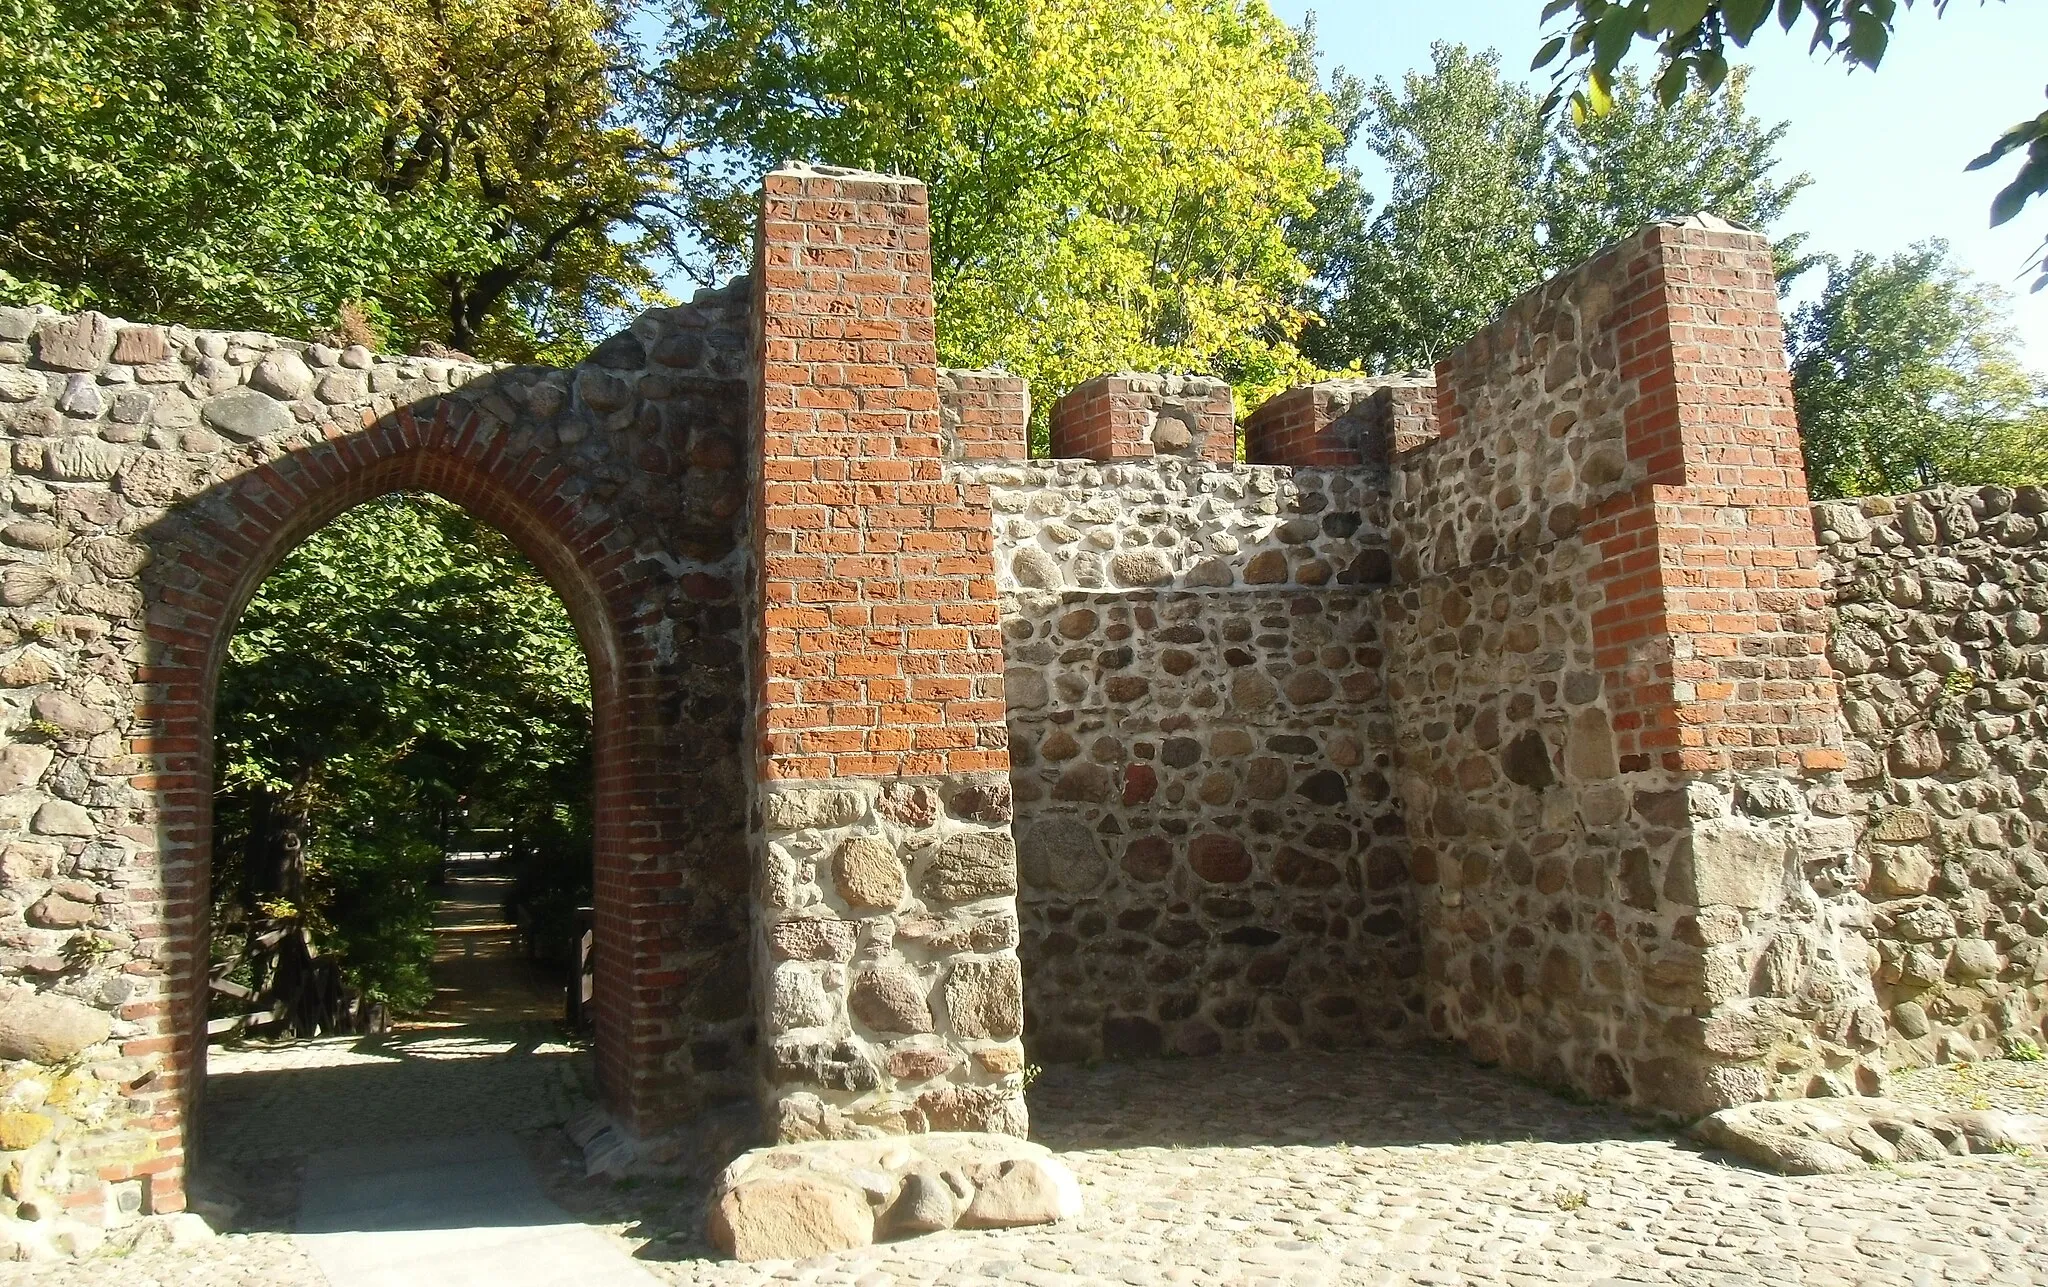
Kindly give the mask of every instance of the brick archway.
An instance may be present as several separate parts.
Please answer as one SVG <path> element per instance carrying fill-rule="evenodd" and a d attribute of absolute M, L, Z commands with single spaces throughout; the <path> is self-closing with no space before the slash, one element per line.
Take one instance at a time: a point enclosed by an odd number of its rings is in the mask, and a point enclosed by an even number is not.
<path fill-rule="evenodd" d="M 144 416 L 176 421 L 97 438 L 32 440 L 52 487 L 48 525 L 59 546 L 35 606 L 59 673 L 40 698 L 54 766 L 89 786 L 66 797 L 81 825 L 47 834 L 51 863 L 120 892 L 91 922 L 127 936 L 120 959 L 73 985 L 113 999 L 109 1039 L 121 1058 L 90 1178 L 79 1176 L 65 1201 L 91 1219 L 181 1207 L 202 1092 L 216 686 L 230 637 L 263 579 L 306 537 L 350 507 L 393 491 L 432 491 L 498 528 L 535 564 L 566 604 L 590 668 L 594 704 L 598 1079 L 608 1110 L 629 1133 L 649 1134 L 753 1088 L 744 733 L 750 703 L 742 653 L 746 580 L 744 298 L 712 298 L 709 306 L 650 313 L 576 369 L 480 368 L 295 345 L 265 337 L 123 327 L 92 315 L 62 322 L 45 351 L 60 358 L 63 328 L 104 332 L 186 382 L 150 396 Z"/>
<path fill-rule="evenodd" d="M 609 540 L 613 524 L 600 506 L 581 510 L 560 495 L 565 476 L 533 457 L 510 458 L 480 438 L 474 412 L 453 423 L 446 405 L 424 426 L 403 410 L 353 437 L 288 455 L 222 485 L 211 499 L 246 518 L 239 528 L 197 523 L 175 542 L 181 554 L 164 575 L 148 629 L 153 661 L 146 681 L 160 696 L 140 709 L 171 762 L 156 783 L 168 897 L 166 931 L 174 944 L 168 991 L 185 1009 L 173 1019 L 171 1076 L 184 1082 L 184 1136 L 194 1141 L 203 1082 L 215 699 L 221 668 L 239 617 L 265 577 L 305 538 L 350 507 L 394 491 L 432 491 L 498 528 L 538 567 L 568 608 L 591 671 L 595 743 L 595 901 L 599 922 L 596 1047 L 605 1101 L 629 1121 L 660 1115 L 658 1069 L 647 1066 L 656 1051 L 632 1039 L 660 1022 L 649 1010 L 659 991 L 640 986 L 640 976 L 660 952 L 660 910 L 633 873 L 659 862 L 668 839 L 683 827 L 682 806 L 661 756 L 656 669 L 645 631 L 637 628 L 637 588 Z"/>

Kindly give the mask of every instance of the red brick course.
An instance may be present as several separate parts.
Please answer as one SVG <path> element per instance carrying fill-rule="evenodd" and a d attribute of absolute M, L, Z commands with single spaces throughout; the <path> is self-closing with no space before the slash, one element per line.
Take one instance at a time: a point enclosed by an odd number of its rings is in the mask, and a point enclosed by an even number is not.
<path fill-rule="evenodd" d="M 1611 498 L 1588 516 L 1580 535 L 1597 549 L 1606 602 L 1593 618 L 1599 663 L 1605 673 L 1623 767 L 1692 771 L 1730 768 L 1817 771 L 1843 768 L 1838 690 L 1825 658 L 1825 607 L 1768 244 L 1756 233 L 1665 223 L 1628 245 L 1625 282 L 1605 323 L 1618 342 L 1622 378 L 1635 388 L 1625 410 L 1628 455 L 1647 475 L 1629 494 Z"/>
<path fill-rule="evenodd" d="M 1172 377 L 1123 373 L 1098 377 L 1075 387 L 1054 404 L 1050 412 L 1050 455 L 1056 459 L 1122 460 L 1150 459 L 1159 454 L 1151 437 L 1163 399 L 1158 386 Z M 1223 465 L 1236 459 L 1234 410 L 1229 389 L 1221 384 L 1207 396 L 1198 411 L 1201 426 L 1200 457 Z"/>
<path fill-rule="evenodd" d="M 760 465 L 755 506 L 759 625 L 756 665 L 759 774 L 762 780 L 910 776 L 1008 769 L 1000 630 L 987 490 L 946 480 L 935 361 L 926 194 L 920 183 L 803 169 L 767 175 L 759 251 Z"/>

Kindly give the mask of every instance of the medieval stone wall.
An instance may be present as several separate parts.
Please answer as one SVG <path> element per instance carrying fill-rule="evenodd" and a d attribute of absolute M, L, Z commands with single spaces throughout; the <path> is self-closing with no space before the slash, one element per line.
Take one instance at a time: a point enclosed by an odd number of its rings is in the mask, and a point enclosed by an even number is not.
<path fill-rule="evenodd" d="M 1992 486 L 1822 503 L 1814 511 L 1828 568 L 1833 620 L 1828 656 L 1844 684 L 1851 786 L 1862 821 L 1861 870 L 1878 960 L 1877 995 L 1886 1009 L 1889 1055 L 1895 1064 L 1918 1065 L 2000 1053 L 2007 1038 L 2043 1041 L 2048 1001 L 2048 860 L 2048 650 L 2043 623 L 2048 603 L 2048 492 Z"/>
<path fill-rule="evenodd" d="M 1384 495 L 1359 469 L 1294 470 L 1153 455 L 954 467 L 989 491 L 1003 623 L 1030 1052 L 1040 1060 L 1336 1045 L 1402 1036 L 1420 1015 L 1419 960 L 1389 779 L 1391 743 L 1381 692 L 1377 586 L 1385 580 Z"/>
<path fill-rule="evenodd" d="M 1836 693 L 1821 654 L 1825 619 L 1766 248 L 1756 236 L 1705 218 L 1655 226 L 1523 298 L 1437 369 L 1439 440 L 1396 456 L 1389 535 L 1396 583 L 1387 604 L 1388 683 L 1426 947 L 1431 1026 L 1489 1059 L 1611 1098 L 1687 1113 L 1768 1095 L 1871 1088 L 1882 1077 L 1881 1034 L 1859 922 Z"/>
<path fill-rule="evenodd" d="M 605 1093 L 622 1120 L 646 1130 L 753 1087 L 741 745 L 745 690 L 741 657 L 746 299 L 744 291 L 646 315 L 572 371 L 483 367 L 272 338 L 0 308 L 0 1090 L 0 1169 L 10 1172 L 5 1211 L 46 1216 L 59 1207 L 99 1220 L 176 1208 L 203 1070 L 213 689 L 233 623 L 264 575 L 311 531 L 351 505 L 394 490 L 438 491 L 505 531 L 538 565 L 567 603 L 591 664 L 597 731 L 598 1042 Z"/>

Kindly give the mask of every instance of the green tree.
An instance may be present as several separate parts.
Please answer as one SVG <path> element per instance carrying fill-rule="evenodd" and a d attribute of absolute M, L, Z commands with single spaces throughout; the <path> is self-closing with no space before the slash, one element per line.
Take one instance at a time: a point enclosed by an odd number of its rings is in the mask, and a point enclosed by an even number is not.
<path fill-rule="evenodd" d="M 1383 80 L 1366 95 L 1365 141 L 1391 174 L 1391 191 L 1358 246 L 1317 262 L 1317 322 L 1303 339 L 1304 349 L 1327 368 L 1355 364 L 1380 371 L 1427 364 L 1462 342 L 1523 292 L 1655 219 L 1706 210 L 1766 230 L 1807 181 L 1805 175 L 1777 179 L 1775 151 L 1785 126 L 1766 128 L 1745 110 L 1739 71 L 1731 93 L 1717 100 L 1699 92 L 1664 107 L 1630 75 L 1618 80 L 1612 112 L 1548 131 L 1537 97 L 1501 74 L 1498 55 L 1439 43 L 1429 72 L 1409 73 L 1399 91 Z M 1781 272 L 1796 271 L 1795 241 L 1778 245 Z"/>
<path fill-rule="evenodd" d="M 1349 156 L 1366 122 L 1368 85 L 1342 68 L 1333 69 L 1326 83 L 1317 66 L 1316 18 L 1312 11 L 1299 29 L 1291 69 L 1299 82 L 1328 101 L 1333 132 L 1324 142 L 1323 161 L 1333 180 L 1314 200 L 1311 210 L 1288 221 L 1286 237 L 1307 271 L 1301 294 L 1304 312 L 1321 320 L 1309 326 L 1300 339 L 1304 356 L 1321 367 L 1341 367 L 1350 359 L 1327 347 L 1331 340 L 1359 330 L 1358 319 L 1340 316 L 1352 302 L 1341 286 L 1359 277 L 1358 260 L 1370 251 L 1373 196 L 1365 189 L 1362 172 Z"/>
<path fill-rule="evenodd" d="M 404 348 L 430 341 L 497 359 L 572 359 L 626 313 L 661 299 L 656 270 L 680 226 L 668 179 L 673 159 L 624 118 L 634 94 L 636 55 L 625 31 L 628 10 L 607 0 L 257 0 L 0 0 L 0 248 L 0 297 L 67 308 L 96 307 L 137 318 L 304 334 L 331 324 L 348 304 Z"/>
<path fill-rule="evenodd" d="M 1370 238 L 1348 263 L 1349 279 L 1330 283 L 1333 296 L 1313 348 L 1328 366 L 1354 361 L 1376 370 L 1429 363 L 1484 324 L 1506 303 L 1541 279 L 1544 263 L 1538 225 L 1546 143 L 1534 96 L 1501 76 L 1498 55 L 1440 43 L 1432 47 L 1432 70 L 1407 73 L 1400 91 L 1382 79 L 1366 95 L 1365 139 L 1390 174 L 1391 190 L 1370 227 Z"/>
<path fill-rule="evenodd" d="M 1655 87 L 1661 103 L 1674 104 L 1693 83 L 1712 93 L 1729 77 L 1728 45 L 1745 48 L 1774 15 L 1779 28 L 1789 35 L 1805 19 L 1811 22 L 1810 50 L 1825 49 L 1852 67 L 1878 68 L 1888 48 L 1900 13 L 1913 7 L 1913 0 L 1547 0 L 1541 12 L 1544 24 L 1569 12 L 1564 30 L 1545 41 L 1532 65 L 1539 69 L 1564 57 L 1549 103 L 1558 103 L 1583 68 L 1585 88 L 1570 90 L 1574 118 L 1583 119 L 1607 113 L 1614 100 L 1615 74 L 1639 38 L 1655 44 L 1662 63 Z M 2007 129 L 1968 169 L 1991 167 L 2015 152 L 2023 155 L 2018 172 L 1993 200 L 1990 221 L 1994 227 L 2014 217 L 2032 197 L 2048 191 L 2048 110 Z M 2048 286 L 2048 243 L 2044 244 L 2035 290 Z M 1951 0 L 1928 0 L 1937 15 L 1946 14 Z"/>
<path fill-rule="evenodd" d="M 588 895 L 591 725 L 588 671 L 565 608 L 546 582 L 501 534 L 435 497 L 392 495 L 354 508 L 304 542 L 265 580 L 231 641 L 218 698 L 215 899 L 222 928 L 282 920 L 339 955 L 351 983 L 404 1009 L 424 1004 L 431 953 L 429 880 L 461 817 L 510 826 L 515 850 L 553 866 L 558 890 Z"/>
<path fill-rule="evenodd" d="M 464 257 L 416 272 L 389 302 L 392 322 L 403 334 L 436 338 L 458 350 L 517 360 L 570 361 L 629 314 L 662 300 L 657 268 L 674 246 L 679 223 L 670 174 L 675 159 L 630 118 L 643 68 L 628 26 L 637 6 L 615 0 L 284 0 L 295 22 L 311 43 L 348 59 L 349 87 L 379 122 L 375 144 L 359 153 L 360 172 L 394 203 L 426 199 L 468 212 L 481 231 Z"/>
<path fill-rule="evenodd" d="M 412 266 L 457 262 L 470 251 L 480 231 L 471 213 L 434 198 L 389 200 L 354 170 L 351 159 L 375 148 L 375 118 L 340 92 L 345 60 L 310 47 L 270 7 L 205 0 L 0 0 L 0 279 L 0 297 L 69 309 L 96 307 L 134 317 L 301 333 L 330 321 L 343 303 L 383 289 L 400 309 L 425 306 Z"/>
<path fill-rule="evenodd" d="M 789 156 L 914 175 L 930 185 L 933 269 L 942 360 L 959 365 L 1003 364 L 1030 379 L 1042 405 L 1076 381 L 1120 367 L 1219 370 L 1247 389 L 1278 386 L 1303 367 L 1288 340 L 1302 320 L 1294 304 L 1306 271 L 1284 232 L 1330 179 L 1322 151 L 1333 135 L 1326 102 L 1289 72 L 1297 41 L 1261 4 L 1235 0 L 1142 0 L 1118 7 L 1089 0 L 943 0 L 908 7 L 883 0 L 704 0 L 677 13 L 664 75 L 669 113 L 684 133 L 704 144 L 683 184 L 695 206 L 706 274 L 736 265 L 745 253 L 753 185 L 759 173 Z"/>
<path fill-rule="evenodd" d="M 2000 291 L 1975 281 L 1949 262 L 1945 244 L 1935 240 L 1883 261 L 1867 254 L 1828 263 L 1828 283 L 1818 300 L 1797 310 L 1788 331 L 1794 389 L 1811 489 L 1820 498 L 1907 491 L 1943 484 L 2024 483 L 2048 480 L 2048 383 L 2021 367 Z"/>
<path fill-rule="evenodd" d="M 1613 80 L 1611 111 L 1560 127 L 1553 137 L 1543 199 L 1546 259 L 1553 270 L 1573 266 L 1657 219 L 1706 210 L 1754 230 L 1769 230 L 1810 180 L 1805 174 L 1776 179 L 1777 150 L 1789 126 L 1785 121 L 1766 127 L 1745 106 L 1749 68 L 1733 68 L 1723 94 L 1687 93 L 1666 105 L 1630 70 Z M 1800 236 L 1777 242 L 1780 283 L 1790 279 L 1805 264 L 1795 256 Z"/>

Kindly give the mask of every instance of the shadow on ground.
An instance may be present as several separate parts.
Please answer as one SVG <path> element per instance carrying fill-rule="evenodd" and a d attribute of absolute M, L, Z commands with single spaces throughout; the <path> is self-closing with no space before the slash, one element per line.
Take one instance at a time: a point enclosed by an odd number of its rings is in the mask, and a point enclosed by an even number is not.
<path fill-rule="evenodd" d="M 1673 1137 L 1668 1127 L 1606 1107 L 1578 1102 L 1449 1051 L 1299 1052 L 1057 1066 L 1045 1070 L 1028 1091 L 1033 1139 L 1065 1155 L 1086 1180 L 1091 1155 L 1147 1149 L 1224 1151 L 1348 1146 L 1368 1150 L 1420 1150 L 1542 1142 L 1567 1145 Z M 637 1253 L 643 1260 L 682 1262 L 716 1257 L 701 1235 L 708 1184 L 645 1180 L 619 1186 L 557 1186 L 556 1199 L 589 1221 L 623 1226 L 626 1237 L 647 1240 Z M 1357 1171 L 1369 1173 L 1390 1161 L 1388 1153 L 1354 1153 Z"/>
<path fill-rule="evenodd" d="M 591 1077 L 587 1052 L 568 1042 L 553 1023 L 522 1022 L 418 1028 L 377 1036 L 324 1039 L 271 1048 L 253 1047 L 215 1052 L 208 1078 L 193 1186 L 196 1198 L 232 1212 L 232 1226 L 241 1229 L 290 1230 L 304 1161 L 312 1156 L 493 1134 L 527 1135 L 561 1126 L 588 1102 Z"/>

